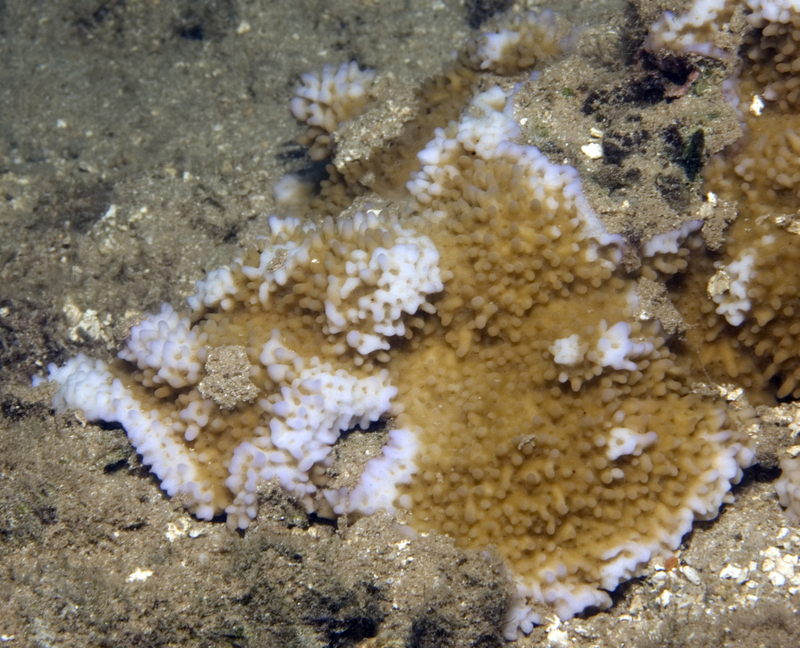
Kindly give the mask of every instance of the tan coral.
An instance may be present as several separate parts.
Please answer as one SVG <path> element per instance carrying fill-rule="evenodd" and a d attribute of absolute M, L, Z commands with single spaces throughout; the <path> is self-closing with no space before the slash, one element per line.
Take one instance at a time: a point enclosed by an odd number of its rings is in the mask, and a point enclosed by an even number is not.
<path fill-rule="evenodd" d="M 767 98 L 762 110 L 743 112 L 747 132 L 741 141 L 712 160 L 704 171 L 707 187 L 725 201 L 738 205 L 739 216 L 729 229 L 723 256 L 705 274 L 697 267 L 698 287 L 693 289 L 699 301 L 684 300 L 686 320 L 700 328 L 688 334 L 705 369 L 716 373 L 720 380 L 734 378 L 750 390 L 751 399 L 760 403 L 768 379 L 778 383 L 777 396 L 800 398 L 800 325 L 797 321 L 800 303 L 796 278 L 800 272 L 800 248 L 793 224 L 800 200 L 800 122 L 795 114 L 800 84 L 800 60 L 795 43 L 800 34 L 800 14 L 784 11 L 777 22 L 768 22 L 764 16 L 755 12 L 751 20 L 755 29 L 745 37 L 746 52 L 738 87 L 741 106 L 747 107 L 754 96 Z M 700 295 L 701 289 L 707 293 L 704 300 Z"/>
<path fill-rule="evenodd" d="M 800 104 L 800 49 L 797 42 L 800 38 L 800 15 L 794 11 L 783 11 L 777 20 L 769 20 L 758 11 L 748 20 L 754 29 L 747 34 L 744 39 L 745 61 L 747 68 L 743 100 L 747 95 L 747 90 L 756 89 L 767 101 L 774 101 L 779 112 L 787 114 L 796 109 Z"/>
<path fill-rule="evenodd" d="M 677 366 L 655 323 L 627 325 L 634 309 L 633 282 L 614 275 L 616 249 L 599 244 L 580 202 L 569 199 L 570 174 L 537 178 L 536 161 L 519 162 L 529 150 L 511 146 L 491 155 L 481 155 L 468 145 L 439 144 L 441 174 L 423 164 L 426 183 L 411 186 L 431 224 L 425 230 L 440 249 L 445 292 L 436 305 L 439 323 L 414 342 L 415 354 L 396 356 L 390 367 L 404 410 L 402 421 L 422 428 L 418 478 L 403 490 L 414 528 L 447 532 L 464 548 L 495 544 L 519 579 L 520 591 L 533 599 L 553 604 L 564 618 L 585 605 L 607 606 L 611 601 L 603 591 L 635 573 L 649 558 L 677 545 L 694 516 L 714 516 L 726 488 L 717 480 L 720 469 L 735 481 L 751 455 L 742 448 L 745 438 L 725 425 L 723 407 L 687 393 L 690 376 Z M 556 341 L 578 336 L 575 363 L 557 361 Z M 453 143 L 471 129 L 453 127 L 445 133 Z M 607 335 L 608 346 L 618 354 L 612 362 L 598 342 Z M 613 325 L 624 324 L 618 336 L 608 334 Z M 422 153 L 425 163 L 435 157 Z"/>
<path fill-rule="evenodd" d="M 528 12 L 524 14 L 509 12 L 503 14 L 491 25 L 487 25 L 476 41 L 471 41 L 466 48 L 469 62 L 477 69 L 488 70 L 501 75 L 510 75 L 532 67 L 539 62 L 562 53 L 560 40 L 566 33 L 565 27 L 559 24 L 555 14 L 550 10 Z"/>
<path fill-rule="evenodd" d="M 87 417 L 106 420 L 125 410 L 125 429 L 168 493 L 182 495 L 192 511 L 207 519 L 225 509 L 231 523 L 244 529 L 257 514 L 259 483 L 275 480 L 312 510 L 369 514 L 378 509 L 406 509 L 401 516 L 413 530 L 448 533 L 460 546 L 481 549 L 493 543 L 507 562 L 523 599 L 553 606 L 562 618 L 612 603 L 607 592 L 642 569 L 651 558 L 675 550 L 695 519 L 712 518 L 752 457 L 747 436 L 728 417 L 726 402 L 692 391 L 694 375 L 668 346 L 660 326 L 637 310 L 636 281 L 619 270 L 621 238 L 609 236 L 585 200 L 575 168 L 553 164 L 535 148 L 518 145 L 519 127 L 506 113 L 508 96 L 499 86 L 474 97 L 459 121 L 439 125 L 471 92 L 475 73 L 458 61 L 420 95 L 434 109 L 402 129 L 403 152 L 391 151 L 345 173 L 389 172 L 390 163 L 419 150 L 405 208 L 323 219 L 270 218 L 270 234 L 230 266 L 212 271 L 188 302 L 190 312 L 183 318 L 167 307 L 133 328 L 124 354 L 113 366 L 79 357 L 50 374 L 63 383 L 56 405 L 88 408 Z M 334 444 L 342 430 L 392 416 L 397 421 L 380 456 L 368 461 L 356 487 L 327 488 Z M 213 371 L 216 349 L 238 349 L 241 394 L 234 401 L 216 400 L 200 388 Z M 538 618 L 524 605 L 511 616 L 511 635 Z M 682 271 L 680 245 L 674 256 L 661 258 L 661 271 Z M 423 149 L 418 139 L 431 129 L 432 137 Z M 259 390 L 251 404 L 249 383 Z"/>
<path fill-rule="evenodd" d="M 329 177 L 321 182 L 320 195 L 308 201 L 316 213 L 333 214 L 347 207 L 354 198 L 371 190 L 388 197 L 400 196 L 405 183 L 417 165 L 416 154 L 431 139 L 435 130 L 458 118 L 460 110 L 473 92 L 478 77 L 476 71 L 487 69 L 499 74 L 515 74 L 562 52 L 560 40 L 568 30 L 550 11 L 505 14 L 496 23 L 497 33 L 485 31 L 439 73 L 414 89 L 413 98 L 392 99 L 365 109 L 366 99 L 362 91 L 372 80 L 361 80 L 367 72 L 359 72 L 355 62 L 342 66 L 334 77 L 329 69 L 317 74 L 305 75 L 292 104 L 293 115 L 310 126 L 298 139 L 298 144 L 309 146 L 310 159 L 319 160 L 334 156 L 333 163 L 327 166 Z M 329 95 L 338 99 L 329 101 Z"/>
<path fill-rule="evenodd" d="M 336 154 L 332 163 L 327 166 L 329 177 L 321 183 L 319 198 L 311 200 L 311 209 L 322 214 L 335 214 L 349 206 L 353 198 L 372 191 L 388 198 L 405 196 L 405 184 L 418 165 L 417 154 L 429 141 L 437 128 L 444 128 L 448 123 L 457 118 L 462 107 L 472 93 L 478 75 L 459 59 L 446 66 L 441 73 L 425 81 L 413 91 L 413 96 L 398 105 L 392 101 L 377 104 L 363 114 L 345 123 L 335 134 Z"/>
<path fill-rule="evenodd" d="M 375 70 L 362 70 L 355 61 L 343 64 L 335 71 L 326 65 L 320 73 L 308 73 L 303 75 L 301 84 L 295 91 L 295 95 L 291 102 L 291 110 L 295 117 L 309 126 L 308 131 L 298 139 L 299 143 L 309 147 L 309 156 L 314 160 L 322 160 L 330 156 L 333 150 L 333 143 L 331 135 L 343 121 L 359 114 L 369 100 L 368 90 L 375 77 Z"/>
<path fill-rule="evenodd" d="M 467 117 L 438 134 L 420 154 L 422 166 L 409 185 L 417 207 L 400 223 L 388 212 L 320 222 L 270 218 L 271 235 L 229 267 L 213 271 L 189 300 L 191 319 L 178 317 L 168 306 L 133 329 L 125 356 L 132 363 L 103 367 L 79 358 L 50 375 L 66 383 L 60 403 L 91 407 L 79 383 L 88 376 L 110 402 L 86 413 L 93 418 L 116 416 L 122 406 L 129 434 L 168 492 L 185 496 L 191 509 L 206 518 L 225 508 L 230 522 L 244 528 L 257 513 L 259 483 L 275 479 L 311 510 L 366 513 L 402 507 L 413 530 L 448 533 L 460 546 L 480 548 L 493 543 L 506 560 L 523 598 L 552 605 L 564 619 L 590 606 L 610 606 L 609 590 L 636 573 L 653 557 L 675 549 L 695 518 L 714 517 L 730 487 L 752 458 L 746 438 L 726 421 L 725 405 L 691 393 L 689 377 L 677 363 L 656 323 L 635 321 L 635 281 L 618 275 L 619 238 L 608 235 L 585 201 L 575 169 L 551 164 L 538 150 L 513 143 L 519 127 L 501 111 L 506 95 L 497 87 L 475 98 Z M 353 490 L 326 488 L 333 445 L 343 429 L 396 414 L 396 425 L 380 457 L 370 460 Z M 259 394 L 222 403 L 203 397 L 202 388 L 215 351 L 233 346 L 247 355 L 249 381 Z M 175 356 L 166 373 L 176 386 L 160 384 L 147 372 L 163 369 L 152 356 L 162 329 Z M 156 419 L 140 426 L 144 413 Z M 535 619 L 524 613 L 519 624 Z"/>

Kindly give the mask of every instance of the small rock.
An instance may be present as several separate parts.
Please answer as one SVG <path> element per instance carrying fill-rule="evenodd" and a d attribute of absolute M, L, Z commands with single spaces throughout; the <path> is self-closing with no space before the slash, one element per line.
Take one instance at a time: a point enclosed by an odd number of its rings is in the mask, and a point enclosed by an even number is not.
<path fill-rule="evenodd" d="M 595 142 L 594 142 L 581 146 L 581 151 L 588 157 L 591 159 L 598 159 L 603 157 L 603 150 L 601 145 Z"/>
<path fill-rule="evenodd" d="M 786 579 L 782 574 L 777 571 L 772 571 L 769 575 L 769 579 L 773 586 L 778 587 L 785 585 Z"/>
<path fill-rule="evenodd" d="M 681 572 L 686 579 L 690 582 L 695 585 L 699 585 L 701 581 L 701 577 L 699 572 L 695 569 L 689 565 L 685 565 L 680 568 Z"/>
<path fill-rule="evenodd" d="M 734 564 L 727 564 L 720 573 L 720 578 L 730 579 L 734 579 L 738 580 L 742 576 L 743 570 Z"/>
<path fill-rule="evenodd" d="M 559 629 L 552 629 L 547 634 L 548 643 L 551 648 L 561 648 L 570 645 L 568 633 L 566 631 Z"/>

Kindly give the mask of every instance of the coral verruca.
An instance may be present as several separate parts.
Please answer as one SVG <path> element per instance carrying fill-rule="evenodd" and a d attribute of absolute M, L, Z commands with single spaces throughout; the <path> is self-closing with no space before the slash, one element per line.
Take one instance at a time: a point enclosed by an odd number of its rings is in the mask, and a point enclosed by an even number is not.
<path fill-rule="evenodd" d="M 225 514 L 230 526 L 246 529 L 258 515 L 260 487 L 272 480 L 319 516 L 368 515 L 384 509 L 412 532 L 444 532 L 463 548 L 497 547 L 516 585 L 517 597 L 507 616 L 506 637 L 512 639 L 541 621 L 542 604 L 566 619 L 590 607 L 610 607 L 610 592 L 653 560 L 675 550 L 695 520 L 714 518 L 754 456 L 746 428 L 753 410 L 733 407 L 699 383 L 735 383 L 755 402 L 800 395 L 800 328 L 796 279 L 800 270 L 798 204 L 800 137 L 794 44 L 800 41 L 800 12 L 790 3 L 697 1 L 686 15 L 661 17 L 644 43 L 653 56 L 703 57 L 727 63 L 724 91 L 740 115 L 745 135 L 704 165 L 704 193 L 739 210 L 719 250 L 710 255 L 701 242 L 702 220 L 690 220 L 641 244 L 636 268 L 621 263 L 629 240 L 607 228 L 590 206 L 577 170 L 525 143 L 517 97 L 534 70 L 561 55 L 570 42 L 564 22 L 549 11 L 493 18 L 439 76 L 422 84 L 397 127 L 355 151 L 342 134 L 380 114 L 379 75 L 352 62 L 304 76 L 290 109 L 309 129 L 299 138 L 313 160 L 327 160 L 329 176 L 312 197 L 296 177 L 281 181 L 275 195 L 289 213 L 269 218 L 269 231 L 230 265 L 210 272 L 179 312 L 167 304 L 132 327 L 116 358 L 105 362 L 81 356 L 49 370 L 58 409 L 81 408 L 89 420 L 118 421 L 168 494 L 179 495 L 199 519 Z M 345 431 L 388 420 L 386 443 L 358 478 L 343 483 L 333 471 L 336 444 Z M 666 328 L 642 306 L 641 286 L 662 285 L 683 319 L 683 326 Z M 737 16 L 742 17 L 742 59 L 719 31 Z M 783 486 L 782 502 L 797 492 L 796 479 Z"/>

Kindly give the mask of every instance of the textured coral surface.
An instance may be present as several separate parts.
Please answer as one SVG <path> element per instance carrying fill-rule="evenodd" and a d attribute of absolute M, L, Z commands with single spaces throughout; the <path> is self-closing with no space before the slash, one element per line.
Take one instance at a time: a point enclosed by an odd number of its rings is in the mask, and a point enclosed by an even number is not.
<path fill-rule="evenodd" d="M 184 495 L 189 509 L 204 519 L 224 511 L 242 529 L 257 515 L 258 484 L 275 479 L 311 511 L 371 513 L 401 509 L 413 531 L 441 531 L 469 549 L 495 545 L 517 581 L 520 604 L 509 617 L 508 637 L 540 620 L 524 603 L 550 603 L 564 620 L 590 606 L 609 607 L 607 591 L 639 572 L 648 561 L 676 548 L 694 519 L 715 517 L 730 487 L 753 460 L 747 439 L 728 419 L 723 405 L 689 392 L 692 380 L 676 363 L 657 322 L 636 320 L 636 282 L 619 272 L 621 237 L 608 234 L 584 197 L 576 170 L 552 164 L 537 148 L 516 144 L 521 128 L 510 116 L 513 96 L 498 86 L 474 97 L 462 118 L 437 133 L 418 155 L 420 167 L 407 184 L 415 202 L 396 224 L 392 209 L 333 220 L 270 219 L 271 236 L 230 266 L 212 271 L 188 300 L 192 312 L 182 321 L 168 308 L 133 327 L 119 358 L 139 367 L 128 379 L 124 363 L 109 369 L 81 361 L 51 370 L 51 379 L 62 383 L 55 403 L 84 409 L 92 419 L 119 420 L 168 493 Z M 326 489 L 332 447 L 342 431 L 396 414 L 389 442 L 353 488 Z M 232 403 L 202 396 L 214 350 L 237 345 L 250 361 L 249 379 L 253 394 Z M 658 258 L 661 269 L 679 269 L 680 242 L 698 228 L 692 224 L 645 247 L 642 256 Z M 549 15 L 530 14 L 527 21 L 552 20 Z M 97 384 L 114 379 L 108 396 Z M 671 266 L 659 253 L 675 256 Z"/>
<path fill-rule="evenodd" d="M 797 395 L 796 250 L 794 16 L 791 3 L 682 2 L 647 34 L 657 7 L 636 1 L 626 16 L 570 31 L 567 21 L 548 12 L 497 16 L 467 40 L 460 3 L 336 3 L 319 8 L 301 0 L 289 8 L 199 4 L 161 29 L 133 5 L 71 10 L 53 20 L 20 20 L 34 75 L 7 66 L 2 73 L 36 87 L 40 123 L 30 122 L 21 88 L 8 84 L 8 129 L 2 131 L 1 272 L 11 299 L 0 303 L 2 556 L 0 634 L 33 645 L 183 644 L 302 645 L 499 645 L 504 635 L 522 645 L 794 645 L 799 538 L 789 525 L 797 508 L 796 460 L 784 459 L 798 426 L 795 406 L 765 407 Z M 96 81 L 35 50 L 45 36 L 67 61 L 92 52 Z M 49 361 L 61 387 L 7 388 L 6 376 L 41 374 Z M 606 607 L 618 582 L 642 576 L 616 593 L 613 612 L 557 622 L 591 606 Z M 758 460 L 731 506 L 731 487 L 752 457 Z M 180 105 L 180 128 L 161 124 Z M 125 53 L 105 71 L 104 52 Z M 290 89 L 296 114 L 306 126 L 290 124 Z M 83 104 L 111 108 L 89 118 Z M 692 524 L 726 510 L 715 525 Z M 51 306 L 22 302 L 39 293 Z M 18 43 L 11 30 L 0 46 Z"/>

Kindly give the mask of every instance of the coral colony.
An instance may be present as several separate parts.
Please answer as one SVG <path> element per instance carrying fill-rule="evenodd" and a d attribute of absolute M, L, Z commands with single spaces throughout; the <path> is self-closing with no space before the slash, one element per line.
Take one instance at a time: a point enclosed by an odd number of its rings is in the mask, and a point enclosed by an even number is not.
<path fill-rule="evenodd" d="M 231 526 L 245 529 L 257 515 L 259 486 L 273 479 L 309 510 L 327 516 L 387 511 L 413 531 L 442 531 L 466 549 L 496 545 L 515 580 L 518 594 L 505 630 L 510 640 L 542 620 L 531 606 L 546 603 L 564 620 L 591 606 L 609 607 L 609 591 L 638 573 L 652 558 L 674 551 L 695 520 L 713 518 L 754 456 L 743 424 L 750 415 L 694 386 L 710 379 L 742 386 L 756 403 L 776 384 L 778 396 L 800 397 L 799 222 L 795 219 L 800 181 L 800 2 L 698 0 L 684 15 L 667 14 L 656 22 L 645 44 L 653 53 L 696 54 L 733 64 L 724 88 L 743 121 L 745 135 L 704 168 L 706 187 L 739 209 L 716 262 L 698 252 L 699 220 L 650 239 L 640 248 L 641 276 L 660 281 L 696 262 L 673 300 L 688 326 L 679 354 L 659 322 L 638 312 L 637 277 L 620 267 L 623 238 L 606 230 L 585 199 L 577 170 L 550 162 L 538 149 L 520 143 L 521 128 L 514 118 L 514 91 L 476 82 L 505 75 L 524 82 L 533 66 L 561 53 L 563 28 L 551 12 L 501 17 L 416 94 L 419 110 L 385 148 L 333 160 L 328 179 L 303 216 L 270 217 L 270 231 L 231 265 L 209 272 L 181 313 L 166 305 L 131 328 L 117 359 L 109 363 L 80 356 L 49 370 L 57 409 L 80 408 L 89 420 L 118 421 L 167 494 L 180 496 L 201 520 L 225 513 Z M 337 155 L 337 133 L 364 112 L 375 73 L 351 63 L 304 76 L 290 109 L 309 128 L 302 138 L 315 160 Z M 368 462 L 359 480 L 343 486 L 330 480 L 335 445 L 343 431 L 391 419 L 382 453 Z M 778 489 L 782 503 L 800 515 L 800 460 L 786 460 Z M 384 190 L 407 195 L 379 210 L 340 213 L 357 195 Z M 749 24 L 742 62 L 718 35 L 737 11 Z M 302 200 L 300 184 L 289 177 L 275 189 L 280 205 Z"/>

